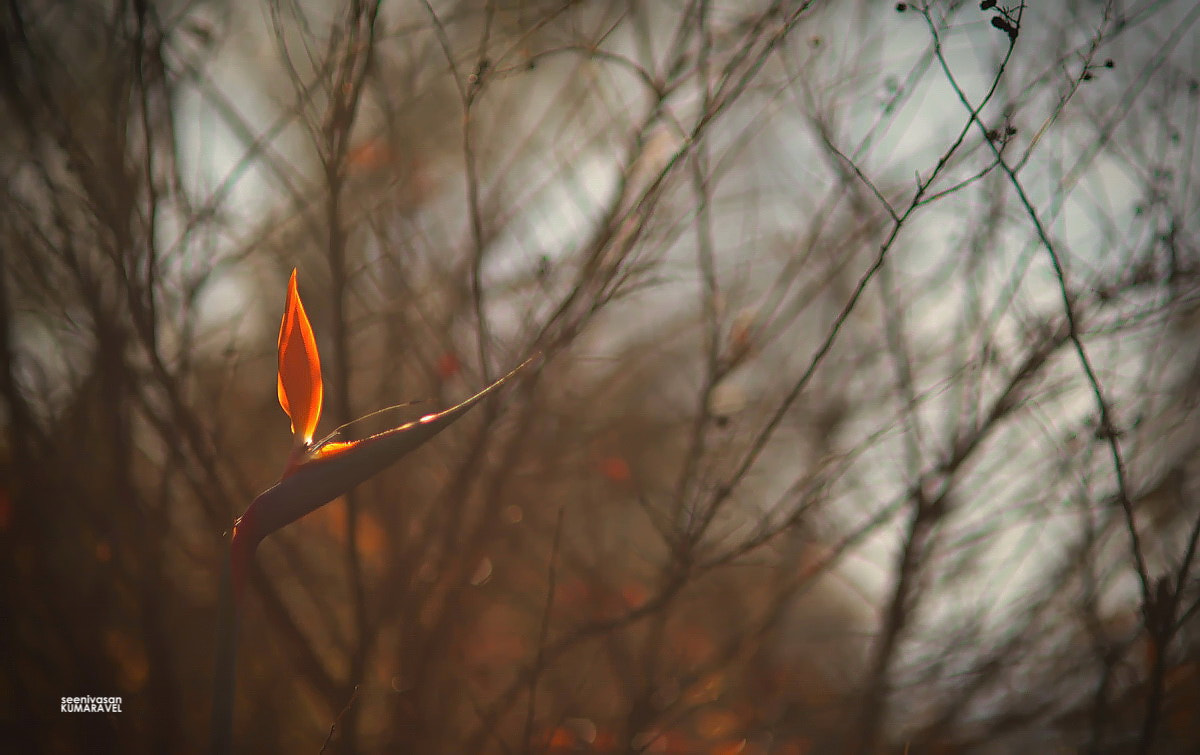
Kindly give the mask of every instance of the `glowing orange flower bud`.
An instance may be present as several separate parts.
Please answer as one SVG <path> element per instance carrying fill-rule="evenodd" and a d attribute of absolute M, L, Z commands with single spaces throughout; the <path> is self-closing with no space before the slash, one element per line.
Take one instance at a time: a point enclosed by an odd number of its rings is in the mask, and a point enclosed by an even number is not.
<path fill-rule="evenodd" d="M 297 285 L 297 271 L 293 269 L 290 280 L 278 340 L 278 372 L 277 391 L 281 406 L 291 420 L 292 431 L 297 445 L 306 446 L 311 443 L 319 420 L 323 398 L 323 387 L 319 356 L 314 335 L 299 295 Z"/>

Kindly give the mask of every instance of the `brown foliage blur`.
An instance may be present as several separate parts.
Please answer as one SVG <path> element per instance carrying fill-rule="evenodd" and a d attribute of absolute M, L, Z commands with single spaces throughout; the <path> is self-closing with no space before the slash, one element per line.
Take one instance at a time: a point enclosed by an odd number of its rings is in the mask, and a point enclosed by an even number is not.
<path fill-rule="evenodd" d="M 240 752 L 610 752 L 717 753 L 1106 751 L 1186 752 L 1200 746 L 1200 613 L 1197 328 L 1200 299 L 1197 12 L 1181 0 L 1122 15 L 1115 4 L 1014 5 L 763 2 L 184 2 L 10 2 L 0 29 L 0 167 L 0 582 L 3 592 L 0 749 L 25 752 L 196 752 L 206 742 L 218 576 L 232 521 L 281 471 L 291 437 L 275 396 L 274 333 L 293 265 L 324 356 L 327 405 L 319 434 L 382 407 L 418 400 L 372 420 L 382 427 L 462 398 L 539 349 L 546 359 L 508 391 L 384 474 L 271 538 L 261 549 L 242 632 L 236 730 Z M 121 714 L 60 714 L 60 697 L 122 695 Z"/>

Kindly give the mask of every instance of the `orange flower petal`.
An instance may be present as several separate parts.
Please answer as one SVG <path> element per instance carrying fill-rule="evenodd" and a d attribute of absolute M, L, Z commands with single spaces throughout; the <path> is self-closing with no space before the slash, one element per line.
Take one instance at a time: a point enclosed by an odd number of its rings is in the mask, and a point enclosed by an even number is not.
<path fill-rule="evenodd" d="M 294 268 L 291 276 L 278 341 L 278 395 L 281 406 L 291 420 L 292 430 L 298 444 L 308 445 L 312 440 L 318 423 L 323 401 L 323 386 L 318 352 L 314 335 L 299 295 L 297 285 L 297 273 Z"/>

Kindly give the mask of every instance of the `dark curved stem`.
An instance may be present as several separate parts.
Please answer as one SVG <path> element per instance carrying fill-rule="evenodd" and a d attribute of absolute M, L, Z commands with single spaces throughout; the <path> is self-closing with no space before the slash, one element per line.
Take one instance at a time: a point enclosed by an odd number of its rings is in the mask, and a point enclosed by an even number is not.
<path fill-rule="evenodd" d="M 235 597 L 232 582 L 232 563 L 234 555 L 231 548 L 231 557 L 226 559 L 222 570 L 218 602 L 218 617 L 214 671 L 213 703 L 210 731 L 210 754 L 215 755 L 226 755 L 232 751 L 233 735 L 233 717 L 236 686 L 236 657 L 239 616 L 239 602 Z"/>

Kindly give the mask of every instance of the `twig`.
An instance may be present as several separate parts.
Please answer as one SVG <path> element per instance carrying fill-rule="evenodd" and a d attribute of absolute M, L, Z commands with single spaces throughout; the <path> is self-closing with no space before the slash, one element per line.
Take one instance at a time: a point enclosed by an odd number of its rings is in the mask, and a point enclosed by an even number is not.
<path fill-rule="evenodd" d="M 1002 154 L 999 146 L 986 136 L 987 127 L 978 116 L 980 108 L 972 106 L 950 68 L 938 43 L 935 54 L 947 80 L 968 112 L 970 120 L 983 134 L 999 165 L 1013 187 L 1035 230 L 1041 245 L 1046 251 L 1054 270 L 1067 323 L 1069 336 L 1098 408 L 1100 425 L 1111 455 L 1116 479 L 1118 500 L 1125 515 L 1132 555 L 1140 586 L 1143 606 L 1149 605 L 1152 599 L 1149 573 L 1136 527 L 1123 458 L 1120 448 L 1110 403 L 1106 399 L 1099 379 L 1083 344 L 1077 317 L 1061 257 L 1015 171 Z M 932 34 L 937 37 L 938 33 L 931 20 L 925 15 Z M 1010 44 L 1010 56 L 1016 41 L 1015 37 Z"/>
<path fill-rule="evenodd" d="M 350 710 L 357 698 L 360 690 L 360 686 L 356 684 L 347 703 L 339 713 L 330 727 L 329 732 L 319 752 L 319 755 L 324 755 L 333 738 L 338 725 L 349 710 Z"/>
<path fill-rule="evenodd" d="M 523 732 L 524 752 L 530 752 L 535 715 L 537 688 L 544 666 L 543 655 L 547 640 L 555 595 L 557 574 L 557 563 L 565 508 L 560 507 L 557 514 L 553 540 L 548 566 L 548 575 L 546 599 L 538 637 L 538 645 L 532 672 L 530 676 L 527 708 Z"/>

